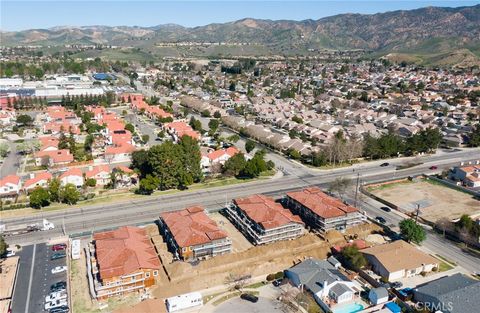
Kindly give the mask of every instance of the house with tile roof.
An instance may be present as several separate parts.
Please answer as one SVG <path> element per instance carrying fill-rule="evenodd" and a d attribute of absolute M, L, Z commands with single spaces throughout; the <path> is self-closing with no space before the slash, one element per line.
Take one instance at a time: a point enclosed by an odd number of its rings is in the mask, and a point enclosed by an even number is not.
<path fill-rule="evenodd" d="M 239 152 L 237 148 L 232 146 L 226 149 L 221 149 L 202 154 L 201 163 L 202 170 L 206 173 L 210 172 L 211 165 L 212 166 L 217 164 L 224 165 L 226 161 Z"/>
<path fill-rule="evenodd" d="M 84 183 L 84 177 L 82 171 L 78 168 L 70 168 L 59 176 L 59 178 L 60 182 L 64 185 L 68 184 L 72 184 L 74 185 L 78 188 L 82 187 Z"/>
<path fill-rule="evenodd" d="M 98 166 L 90 167 L 89 168 L 87 172 L 85 172 L 85 178 L 88 179 L 95 179 L 96 181 L 96 186 L 104 186 L 110 183 L 111 179 L 111 171 L 108 165 L 98 165 Z"/>
<path fill-rule="evenodd" d="M 64 149 L 60 150 L 56 150 L 48 151 L 50 150 L 40 151 L 35 154 L 35 162 L 37 166 L 47 166 L 64 165 L 74 161 L 74 157 L 73 156 L 68 149 Z"/>
<path fill-rule="evenodd" d="M 126 226 L 110 231 L 95 233 L 93 236 L 93 241 L 89 246 L 87 257 L 91 270 L 89 274 L 90 283 L 94 286 L 95 295 L 98 300 L 102 300 L 117 296 L 124 296 L 130 293 L 137 292 L 144 292 L 146 288 L 155 285 L 161 266 L 160 261 L 154 247 L 145 230 L 141 228 L 129 226 Z"/>
<path fill-rule="evenodd" d="M 330 230 L 343 230 L 352 226 L 364 223 L 366 220 L 366 216 L 356 208 L 344 203 L 339 199 L 333 197 L 323 192 L 317 187 L 312 187 L 297 191 L 288 192 L 285 198 L 286 205 L 295 213 L 301 216 L 304 222 L 314 228 L 322 232 L 326 232 Z"/>
<path fill-rule="evenodd" d="M 464 184 L 469 187 L 475 188 L 476 187 L 480 187 L 480 165 L 467 165 L 469 166 L 456 167 L 455 166 L 450 174 L 451 178 L 455 180 L 460 181 Z"/>
<path fill-rule="evenodd" d="M 367 260 L 372 267 L 372 270 L 376 273 L 389 281 L 394 281 L 406 277 L 412 277 L 420 274 L 423 272 L 427 273 L 432 271 L 436 267 L 438 270 L 439 261 L 435 258 L 423 252 L 412 245 L 402 240 L 398 240 L 393 242 L 376 246 L 361 250 Z"/>
<path fill-rule="evenodd" d="M 181 137 L 185 136 L 189 136 L 194 139 L 198 140 L 202 139 L 200 133 L 192 129 L 192 127 L 186 123 L 182 121 L 175 121 L 170 123 L 164 124 L 163 128 L 172 138 L 176 143 Z"/>
<path fill-rule="evenodd" d="M 194 206 L 182 210 L 162 213 L 159 219 L 159 226 L 162 234 L 170 249 L 178 259 L 189 260 L 202 259 L 231 252 L 231 241 L 228 237 L 227 233 L 218 226 L 215 221 L 208 217 L 203 208 L 199 206 Z"/>
<path fill-rule="evenodd" d="M 234 199 L 230 205 L 225 208 L 228 217 L 232 222 L 253 244 L 257 245 L 268 244 L 276 241 L 294 239 L 304 234 L 304 224 L 299 216 L 293 214 L 271 198 L 263 195 L 258 194 L 243 198 Z"/>
<path fill-rule="evenodd" d="M 20 177 L 16 175 L 8 175 L 0 180 L 0 197 L 9 197 L 18 195 L 19 192 L 21 187 Z"/>
<path fill-rule="evenodd" d="M 26 180 L 23 184 L 23 189 L 24 191 L 29 192 L 38 187 L 46 188 L 48 186 L 48 182 L 52 179 L 52 174 L 48 172 L 44 171 L 46 172 L 42 172 L 34 174 L 30 174 L 30 178 Z"/>

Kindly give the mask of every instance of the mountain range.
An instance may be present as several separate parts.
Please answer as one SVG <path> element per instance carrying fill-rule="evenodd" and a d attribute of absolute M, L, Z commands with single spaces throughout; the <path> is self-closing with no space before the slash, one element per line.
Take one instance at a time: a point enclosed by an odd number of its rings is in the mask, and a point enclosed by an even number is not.
<path fill-rule="evenodd" d="M 324 49 L 342 50 L 349 49 L 364 49 L 378 54 L 396 57 L 407 55 L 438 57 L 443 54 L 447 57 L 461 59 L 465 57 L 478 61 L 480 54 L 480 5 L 452 8 L 440 7 L 429 7 L 412 10 L 404 10 L 373 14 L 344 14 L 313 20 L 294 21 L 290 20 L 265 20 L 248 18 L 232 22 L 211 24 L 203 26 L 189 28 L 173 24 L 158 25 L 153 27 L 123 26 L 112 27 L 108 26 L 56 27 L 48 29 L 36 29 L 14 32 L 1 32 L 1 41 L 3 46 L 28 45 L 100 44 L 139 48 L 150 53 L 161 51 L 163 43 L 182 42 L 205 42 L 248 43 L 257 49 L 233 49 L 230 53 L 263 54 L 302 54 L 308 51 Z M 185 48 L 182 53 L 195 54 L 195 49 L 189 53 Z"/>

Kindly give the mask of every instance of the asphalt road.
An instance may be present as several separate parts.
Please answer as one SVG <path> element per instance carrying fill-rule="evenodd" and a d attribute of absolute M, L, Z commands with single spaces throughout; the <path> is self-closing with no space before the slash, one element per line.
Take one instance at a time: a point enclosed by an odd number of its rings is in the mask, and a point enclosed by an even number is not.
<path fill-rule="evenodd" d="M 459 153 L 429 156 L 424 160 L 433 160 L 418 166 L 404 170 L 396 171 L 394 166 L 379 167 L 378 161 L 357 166 L 355 172 L 350 168 L 314 172 L 308 175 L 298 177 L 292 176 L 286 176 L 276 179 L 255 181 L 239 185 L 234 185 L 194 191 L 184 191 L 166 195 L 145 197 L 145 200 L 134 200 L 109 204 L 89 206 L 78 209 L 67 209 L 41 213 L 20 218 L 9 218 L 2 221 L 8 227 L 29 224 L 39 222 L 45 217 L 57 226 L 54 230 L 9 237 L 6 239 L 11 243 L 39 242 L 62 234 L 64 224 L 66 234 L 71 234 L 102 229 L 108 227 L 146 222 L 156 219 L 160 212 L 180 209 L 193 204 L 199 204 L 209 209 L 215 209 L 223 207 L 225 203 L 233 198 L 241 197 L 257 193 L 261 193 L 273 195 L 281 195 L 288 191 L 305 187 L 311 185 L 317 185 L 324 186 L 338 177 L 348 177 L 354 179 L 357 173 L 361 173 L 363 182 L 369 182 L 390 179 L 394 177 L 406 176 L 429 172 L 428 167 L 435 163 L 440 168 L 458 164 Z M 470 151 L 461 154 L 470 156 Z M 391 163 L 403 161 L 395 160 Z"/>
<path fill-rule="evenodd" d="M 52 252 L 51 247 L 43 243 L 29 246 L 24 246 L 18 254 L 20 257 L 20 266 L 18 273 L 17 280 L 13 297 L 12 308 L 12 313 L 35 313 L 44 312 L 45 298 L 49 293 L 51 285 L 59 281 L 66 281 L 67 276 L 66 272 L 52 275 L 51 271 L 54 267 L 66 265 L 66 259 L 50 260 Z"/>
<path fill-rule="evenodd" d="M 20 161 L 20 156 L 17 154 L 16 145 L 15 143 L 8 141 L 7 140 L 7 144 L 8 144 L 10 148 L 10 152 L 8 154 L 4 160 L 3 158 L 3 163 L 0 167 L 0 179 L 5 177 L 9 175 L 15 175 L 17 172 L 20 165 L 19 163 Z"/>

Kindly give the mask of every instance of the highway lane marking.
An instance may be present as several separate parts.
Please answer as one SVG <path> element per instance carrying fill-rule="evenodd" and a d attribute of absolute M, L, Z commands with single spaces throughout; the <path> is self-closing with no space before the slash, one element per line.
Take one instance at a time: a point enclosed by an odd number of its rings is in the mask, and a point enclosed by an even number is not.
<path fill-rule="evenodd" d="M 25 309 L 25 313 L 28 313 L 29 309 L 30 298 L 32 283 L 33 278 L 33 274 L 35 259 L 36 249 L 36 245 L 35 243 L 33 247 L 32 262 L 30 272 L 28 289 L 27 294 L 26 304 Z"/>

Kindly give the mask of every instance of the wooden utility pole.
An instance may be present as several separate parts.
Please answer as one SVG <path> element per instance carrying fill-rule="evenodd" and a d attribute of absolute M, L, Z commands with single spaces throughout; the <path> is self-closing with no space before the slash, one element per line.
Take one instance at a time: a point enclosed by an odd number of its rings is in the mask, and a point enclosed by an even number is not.
<path fill-rule="evenodd" d="M 354 207 L 358 207 L 357 206 L 358 193 L 359 189 L 360 173 L 357 173 L 356 188 L 355 194 Z"/>

